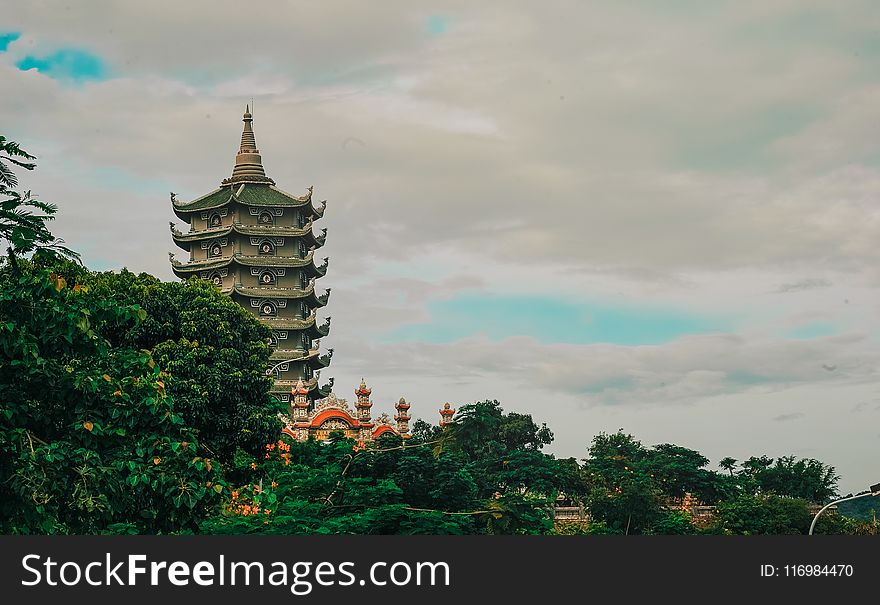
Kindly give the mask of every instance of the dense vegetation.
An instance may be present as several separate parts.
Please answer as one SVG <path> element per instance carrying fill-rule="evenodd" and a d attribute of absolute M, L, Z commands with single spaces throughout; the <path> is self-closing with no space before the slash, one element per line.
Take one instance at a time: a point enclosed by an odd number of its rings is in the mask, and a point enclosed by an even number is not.
<path fill-rule="evenodd" d="M 834 497 L 838 478 L 833 468 L 811 459 L 753 457 L 741 462 L 726 457 L 715 472 L 701 453 L 669 443 L 648 447 L 623 431 L 595 436 L 583 460 L 559 459 L 542 451 L 554 439 L 550 430 L 524 414 L 504 412 L 496 400 L 461 406 L 453 424 L 442 429 L 418 420 L 408 440 L 388 436 L 365 448 L 335 432 L 328 443 L 294 442 L 280 437 L 279 408 L 269 397 L 267 329 L 206 282 L 164 283 L 146 274 L 88 272 L 46 227 L 56 208 L 19 191 L 10 163 L 31 170 L 33 157 L 0 137 L 0 235 L 5 247 L 0 279 L 0 533 L 363 533 L 448 534 L 501 533 L 740 534 L 805 533 L 812 517 L 810 506 Z M 831 514 L 820 521 L 819 533 L 876 533 L 876 521 L 859 521 Z M 590 522 L 553 523 L 553 504 L 562 500 L 587 507 Z M 707 519 L 694 518 L 693 501 L 715 507 Z"/>

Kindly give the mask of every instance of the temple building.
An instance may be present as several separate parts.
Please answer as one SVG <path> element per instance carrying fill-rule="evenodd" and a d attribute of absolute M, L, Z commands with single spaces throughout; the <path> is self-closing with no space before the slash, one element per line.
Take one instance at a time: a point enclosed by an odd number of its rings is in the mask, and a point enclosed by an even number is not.
<path fill-rule="evenodd" d="M 397 412 L 393 420 L 384 413 L 374 420 L 371 417 L 372 402 L 370 398 L 371 391 L 363 380 L 355 391 L 357 399 L 353 410 L 344 399 L 339 399 L 333 393 L 310 406 L 308 399 L 308 390 L 300 380 L 293 391 L 294 399 L 291 414 L 284 417 L 285 425 L 283 432 L 299 440 L 306 440 L 311 437 L 320 440 L 326 440 L 332 431 L 341 431 L 348 437 L 363 443 L 372 441 L 386 433 L 396 434 L 404 438 L 409 438 L 409 421 L 411 417 L 408 412 L 410 405 L 402 397 L 395 406 Z"/>
<path fill-rule="evenodd" d="M 197 277 L 210 281 L 272 329 L 270 344 L 273 348 L 267 373 L 274 376 L 272 395 L 288 405 L 285 432 L 299 439 L 311 436 L 323 439 L 333 430 L 341 430 L 360 441 L 368 441 L 390 430 L 404 437 L 408 433 L 409 405 L 401 398 L 393 423 L 385 414 L 372 421 L 370 391 L 363 382 L 356 392 L 358 399 L 356 411 L 350 409 L 344 399 L 337 399 L 331 390 L 333 379 L 323 386 L 318 384 L 321 369 L 329 365 L 334 349 L 321 356 L 319 349 L 320 339 L 329 333 L 330 317 L 319 323 L 316 312 L 328 303 L 330 288 L 318 294 L 316 282 L 326 274 L 329 259 L 325 257 L 319 265 L 315 260 L 316 251 L 324 245 L 327 229 L 314 232 L 314 225 L 324 214 L 326 201 L 314 204 L 311 186 L 304 195 L 296 196 L 282 190 L 266 175 L 252 126 L 253 118 L 248 106 L 243 117 L 244 126 L 231 177 L 221 181 L 218 188 L 192 201 L 182 202 L 171 193 L 173 212 L 190 227 L 184 234 L 171 223 L 172 240 L 189 255 L 185 261 L 179 261 L 169 254 L 174 274 L 183 279 Z"/>

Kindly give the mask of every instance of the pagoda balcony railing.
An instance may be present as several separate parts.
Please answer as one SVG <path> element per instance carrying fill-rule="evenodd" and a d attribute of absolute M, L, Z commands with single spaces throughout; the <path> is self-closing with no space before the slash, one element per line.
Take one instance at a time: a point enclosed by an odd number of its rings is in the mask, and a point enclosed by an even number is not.
<path fill-rule="evenodd" d="M 310 251 L 304 257 L 296 256 L 244 255 L 239 252 L 235 252 L 233 256 L 238 259 L 243 263 L 252 266 L 293 266 L 297 267 L 306 266 L 313 261 L 314 251 Z"/>
<path fill-rule="evenodd" d="M 262 317 L 259 319 L 271 327 L 276 327 L 271 325 L 273 323 L 282 323 L 289 327 L 286 329 L 302 329 L 310 327 L 316 323 L 316 312 L 313 310 L 308 317 L 304 318 L 267 317 Z M 329 327 L 329 317 L 327 323 Z"/>
<path fill-rule="evenodd" d="M 235 291 L 242 295 L 267 298 L 277 297 L 286 298 L 306 298 L 314 293 L 315 286 L 314 277 L 306 288 L 294 288 L 262 287 L 236 286 Z"/>
<path fill-rule="evenodd" d="M 291 387 L 295 386 L 299 382 L 297 380 L 276 379 L 278 380 L 274 380 L 274 386 L 279 387 Z M 318 380 L 315 376 L 312 378 L 307 380 L 303 380 L 303 384 L 305 387 L 310 389 L 317 386 Z"/>
<path fill-rule="evenodd" d="M 309 220 L 303 227 L 295 227 L 255 224 L 253 225 L 236 222 L 230 225 L 225 225 L 209 227 L 205 229 L 190 229 L 187 233 L 182 232 L 175 226 L 173 222 L 169 223 L 172 234 L 177 237 L 189 237 L 208 236 L 232 229 L 239 231 L 245 231 L 250 235 L 265 233 L 265 235 L 300 236 L 304 236 L 311 232 L 313 225 L 313 221 Z M 321 236 L 316 236 L 315 240 L 323 244 L 326 233 L 325 228 Z"/>
<path fill-rule="evenodd" d="M 201 234 L 210 235 L 231 229 L 230 225 L 210 227 L 202 230 L 195 230 L 191 229 L 186 233 L 181 232 L 175 225 L 173 222 L 168 222 L 173 236 L 179 237 L 183 237 Z"/>
<path fill-rule="evenodd" d="M 313 221 L 309 221 L 302 227 L 282 226 L 258 224 L 253 225 L 249 224 L 236 223 L 232 226 L 235 230 L 250 235 L 255 235 L 263 234 L 267 235 L 298 236 L 303 236 L 310 233 L 313 225 Z"/>

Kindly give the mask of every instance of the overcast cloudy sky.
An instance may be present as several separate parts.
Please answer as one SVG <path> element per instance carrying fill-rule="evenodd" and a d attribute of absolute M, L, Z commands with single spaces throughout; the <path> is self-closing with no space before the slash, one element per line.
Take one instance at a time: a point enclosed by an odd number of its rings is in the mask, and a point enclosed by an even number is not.
<path fill-rule="evenodd" d="M 127 268 L 170 280 L 169 190 L 188 200 L 212 190 L 231 172 L 245 103 L 253 98 L 256 136 L 267 172 L 284 189 L 328 199 L 327 212 L 331 332 L 322 344 L 336 349 L 330 369 L 341 397 L 366 376 L 380 413 L 402 395 L 413 401 L 413 414 L 436 423 L 439 406 L 497 397 L 507 409 L 531 413 L 556 433 L 555 454 L 582 457 L 593 434 L 624 428 L 648 444 L 671 442 L 697 449 L 712 459 L 765 454 L 816 457 L 840 469 L 844 493 L 880 480 L 880 8 L 875 1 L 706 0 L 515 3 L 361 2 L 30 2 L 7 2 L 0 17 L 0 121 L 3 133 L 39 156 L 39 168 L 21 183 L 62 208 L 54 229 L 95 269 Z"/>

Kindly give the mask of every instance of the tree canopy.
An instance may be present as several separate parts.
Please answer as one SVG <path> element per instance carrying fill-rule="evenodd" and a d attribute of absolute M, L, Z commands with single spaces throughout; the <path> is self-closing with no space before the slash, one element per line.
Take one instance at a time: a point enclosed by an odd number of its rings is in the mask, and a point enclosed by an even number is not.
<path fill-rule="evenodd" d="M 0 265 L 0 533 L 33 533 L 528 534 L 551 533 L 632 534 L 744 534 L 805 533 L 815 506 L 836 496 L 838 476 L 834 468 L 810 458 L 753 456 L 740 463 L 728 456 L 718 462 L 721 473 L 709 469 L 710 460 L 698 452 L 669 442 L 648 447 L 624 431 L 594 436 L 583 461 L 557 458 L 543 450 L 554 441 L 551 430 L 527 414 L 505 410 L 494 400 L 463 404 L 451 424 L 440 427 L 416 420 L 409 439 L 389 434 L 365 446 L 334 432 L 327 442 L 296 442 L 280 435 L 279 404 L 269 396 L 270 382 L 264 372 L 269 358 L 268 329 L 206 281 L 165 283 L 149 275 L 126 271 L 94 273 L 72 260 L 78 256 L 55 239 L 46 226 L 56 207 L 20 192 L 13 166 L 32 171 L 34 157 L 0 136 L 0 235 L 7 249 Z M 818 533 L 877 533 L 877 520 L 859 521 L 833 514 L 819 521 Z M 586 508 L 590 521 L 568 527 L 554 521 L 554 505 L 562 500 Z M 695 519 L 695 503 L 713 506 L 709 519 Z"/>

